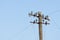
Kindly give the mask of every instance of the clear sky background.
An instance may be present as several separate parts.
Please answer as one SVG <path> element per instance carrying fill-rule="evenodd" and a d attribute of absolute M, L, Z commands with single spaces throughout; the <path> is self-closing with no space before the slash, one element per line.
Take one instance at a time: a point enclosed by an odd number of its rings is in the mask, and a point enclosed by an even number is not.
<path fill-rule="evenodd" d="M 28 14 L 30 11 L 37 12 L 38 11 L 42 11 L 42 12 L 45 16 L 48 15 L 50 16 L 50 21 L 51 19 L 50 23 L 51 24 L 47 26 L 43 25 L 43 40 L 60 40 L 60 0 L 0 0 L 0 40 L 39 40 L 38 29 L 38 25 L 34 24 L 30 24 L 29 22 L 34 20 L 36 18 L 32 17 L 29 17 Z"/>

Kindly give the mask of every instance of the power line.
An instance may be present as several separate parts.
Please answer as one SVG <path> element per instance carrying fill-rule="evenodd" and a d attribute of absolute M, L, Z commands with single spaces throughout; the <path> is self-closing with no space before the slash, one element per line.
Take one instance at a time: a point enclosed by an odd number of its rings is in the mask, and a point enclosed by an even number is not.
<path fill-rule="evenodd" d="M 24 30 L 15 34 L 15 36 L 13 36 L 10 38 L 8 38 L 10 39 L 8 40 L 13 39 L 17 37 L 21 34 L 22 34 L 29 28 L 31 27 L 27 27 L 25 28 L 24 29 Z"/>
<path fill-rule="evenodd" d="M 19 34 L 24 32 L 29 28 L 31 27 L 27 27 L 21 32 L 15 34 L 18 35 L 16 34 L 20 35 Z M 60 10 L 57 10 L 49 13 L 54 13 L 52 15 L 55 13 L 60 12 Z M 56 27 L 58 26 L 55 21 L 55 19 L 54 21 L 52 17 L 51 17 L 53 22 L 55 23 Z M 14 37 L 15 37 L 15 36 L 14 35 Z"/>
<path fill-rule="evenodd" d="M 54 13 L 57 14 L 55 13 L 60 12 L 60 8 L 59 10 L 54 10 L 56 11 L 49 12 L 49 15 L 52 15 L 50 14 L 54 15 Z"/>
<path fill-rule="evenodd" d="M 56 22 L 52 17 L 51 18 L 53 22 L 52 23 L 54 23 L 55 25 L 54 27 L 59 27 L 59 26 Z M 54 28 L 57 29 L 57 28 Z M 58 29 L 59 29 L 59 28 Z"/>

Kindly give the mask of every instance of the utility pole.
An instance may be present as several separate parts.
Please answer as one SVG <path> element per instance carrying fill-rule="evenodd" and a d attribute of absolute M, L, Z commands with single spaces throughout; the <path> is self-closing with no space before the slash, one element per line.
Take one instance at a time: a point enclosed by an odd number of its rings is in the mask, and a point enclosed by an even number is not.
<path fill-rule="evenodd" d="M 42 24 L 46 24 L 44 25 L 50 24 L 46 21 L 50 21 L 48 14 L 47 16 L 45 16 L 39 11 L 33 14 L 32 10 L 30 14 L 29 12 L 29 16 L 33 16 L 39 18 L 33 21 L 34 22 L 29 22 L 34 24 L 35 24 L 35 23 L 39 25 L 39 40 L 43 40 L 43 36 L 42 29 Z"/>

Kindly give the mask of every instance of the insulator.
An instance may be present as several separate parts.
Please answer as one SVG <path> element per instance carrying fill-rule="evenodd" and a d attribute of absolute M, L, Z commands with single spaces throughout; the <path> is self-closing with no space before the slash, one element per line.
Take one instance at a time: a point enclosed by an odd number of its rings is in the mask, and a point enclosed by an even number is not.
<path fill-rule="evenodd" d="M 36 21 L 37 23 L 37 18 Z"/>
<path fill-rule="evenodd" d="M 47 19 L 48 17 L 48 15 L 44 17 Z"/>
<path fill-rule="evenodd" d="M 30 16 L 31 16 L 30 12 L 29 15 Z"/>
<path fill-rule="evenodd" d="M 37 15 L 32 15 L 35 17 Z"/>
<path fill-rule="evenodd" d="M 44 15 L 42 15 L 43 20 L 44 19 Z"/>
<path fill-rule="evenodd" d="M 45 21 L 43 20 L 42 20 L 43 22 Z"/>
<path fill-rule="evenodd" d="M 30 23 L 34 23 L 32 22 L 30 21 Z"/>
<path fill-rule="evenodd" d="M 51 24 L 46 21 L 44 24 L 46 24 L 44 25 Z"/>
<path fill-rule="evenodd" d="M 49 21 L 50 21 L 50 19 L 46 19 Z"/>
<path fill-rule="evenodd" d="M 31 11 L 31 14 L 33 14 L 33 11 Z"/>
<path fill-rule="evenodd" d="M 46 15 L 44 19 L 50 21 L 48 14 L 47 17 Z"/>
<path fill-rule="evenodd" d="M 36 22 L 29 22 L 34 24 Z"/>
<path fill-rule="evenodd" d="M 36 11 L 35 15 L 38 16 L 37 12 Z"/>
<path fill-rule="evenodd" d="M 48 24 L 46 20 L 45 25 L 47 25 Z"/>
<path fill-rule="evenodd" d="M 29 16 L 33 15 L 33 14 L 32 10 L 30 14 L 29 12 Z"/>

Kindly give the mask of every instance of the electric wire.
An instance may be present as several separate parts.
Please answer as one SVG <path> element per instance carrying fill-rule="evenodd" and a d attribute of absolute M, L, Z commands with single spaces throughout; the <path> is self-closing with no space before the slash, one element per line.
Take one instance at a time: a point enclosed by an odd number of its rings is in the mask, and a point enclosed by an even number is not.
<path fill-rule="evenodd" d="M 52 25 L 54 22 L 54 28 L 56 31 L 56 29 L 60 30 L 58 27 L 59 27 L 59 26 L 53 18 L 51 16 L 52 22 L 53 20 Z"/>
<path fill-rule="evenodd" d="M 60 12 L 60 9 L 59 9 L 57 10 L 56 10 L 49 12 L 48 16 L 49 15 L 54 15 L 54 13 L 57 14 L 55 13 Z"/>
<path fill-rule="evenodd" d="M 32 26 L 34 34 L 34 40 L 36 40 L 35 31 L 36 33 L 34 26 Z"/>
<path fill-rule="evenodd" d="M 24 32 L 29 29 L 28 28 L 30 28 L 30 27 L 27 27 L 22 32 L 16 33 L 17 36 L 14 36 L 14 38 L 20 35 L 19 34 L 22 34 Z M 56 10 L 57 11 L 49 12 L 52 13 L 52 16 L 54 13 L 60 12 L 60 10 Z M 56 24 L 55 20 L 53 20 L 53 18 L 51 17 L 52 20 L 53 22 L 57 28 L 58 25 Z M 35 35 L 35 31 L 34 31 L 34 35 Z M 13 39 L 13 37 L 11 39 Z M 18 35 L 17 34 L 18 34 Z"/>
<path fill-rule="evenodd" d="M 57 12 L 60 12 L 60 8 L 59 10 L 56 10 L 52 12 L 51 11 L 49 15 L 53 15 L 52 16 L 56 14 L 58 15 L 59 13 Z M 55 26 L 56 27 L 60 25 L 58 24 L 57 24 L 55 19 L 57 18 L 53 19 L 54 18 L 50 16 L 50 17 L 52 21 L 53 24 L 54 22 Z M 55 17 L 56 17 L 56 16 L 55 15 Z"/>
<path fill-rule="evenodd" d="M 55 20 L 51 17 L 49 17 L 53 20 L 50 21 L 53 21 L 49 24 L 53 23 L 51 24 L 55 24 L 54 25 L 52 29 L 54 31 L 60 30 L 60 29 L 55 28 L 58 26 Z M 44 33 L 43 37 L 44 35 L 44 40 L 45 40 L 46 34 L 45 35 L 46 31 L 44 31 L 43 35 Z"/>
<path fill-rule="evenodd" d="M 16 33 L 15 36 L 10 37 L 12 38 L 8 38 L 11 40 L 17 37 L 21 34 L 22 34 L 31 27 L 25 27 L 23 31 Z"/>
<path fill-rule="evenodd" d="M 57 24 L 55 19 L 57 18 L 53 19 L 53 17 L 51 17 L 52 16 L 57 14 L 58 16 L 59 13 L 57 12 L 60 12 L 60 9 L 59 9 L 57 10 L 51 12 L 50 11 L 48 15 L 52 15 L 50 16 L 51 20 L 52 20 L 52 25 L 54 22 L 55 26 L 55 27 L 59 26 L 59 24 Z M 56 27 L 55 30 L 56 29 L 57 29 Z M 55 17 L 56 17 L 57 16 L 55 16 Z M 60 28 L 58 28 L 58 29 L 59 29 Z"/>
<path fill-rule="evenodd" d="M 28 30 L 30 28 L 32 29 L 32 26 L 28 27 L 26 27 L 22 33 L 26 32 L 26 30 Z M 23 36 L 21 38 L 22 38 Z M 23 40 L 21 39 L 21 40 Z M 24 38 L 23 39 L 24 39 Z"/>
<path fill-rule="evenodd" d="M 56 22 L 55 18 L 54 20 L 53 17 L 50 16 L 50 17 L 52 20 L 51 19 L 52 23 L 51 21 L 52 25 L 54 23 L 55 24 L 54 28 L 51 29 L 55 31 L 57 30 L 60 30 L 60 29 L 55 27 L 59 26 Z M 51 14 L 54 15 L 54 13 L 57 14 L 55 13 L 60 12 L 60 10 L 55 10 L 57 11 L 50 12 L 49 15 Z M 44 31 L 44 40 L 45 40 L 45 37 L 46 33 L 45 35 L 46 31 Z"/>

